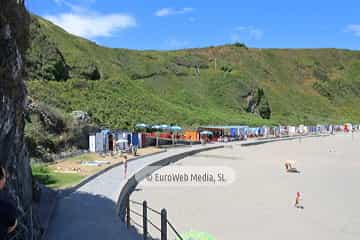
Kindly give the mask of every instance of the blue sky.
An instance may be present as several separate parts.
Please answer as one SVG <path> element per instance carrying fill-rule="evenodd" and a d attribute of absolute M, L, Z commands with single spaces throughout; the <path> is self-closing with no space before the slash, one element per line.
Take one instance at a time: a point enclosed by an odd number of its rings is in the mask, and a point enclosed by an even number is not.
<path fill-rule="evenodd" d="M 300 1 L 260 0 L 245 1 L 233 0 L 206 0 L 97 0 L 27 0 L 27 5 L 31 12 L 49 19 L 72 33 L 89 39 L 101 45 L 111 47 L 137 49 L 155 49 L 160 50 L 212 46 L 236 42 L 245 42 L 249 47 L 268 48 L 333 48 L 360 49 L 360 1 L 356 0 L 351 1 L 305 0 Z"/>

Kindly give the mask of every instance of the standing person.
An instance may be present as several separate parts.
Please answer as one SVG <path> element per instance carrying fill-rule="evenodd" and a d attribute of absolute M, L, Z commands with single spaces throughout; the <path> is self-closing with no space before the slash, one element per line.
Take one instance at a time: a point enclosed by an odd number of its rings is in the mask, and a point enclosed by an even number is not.
<path fill-rule="evenodd" d="M 116 154 L 117 152 L 117 146 L 116 139 L 114 139 L 113 142 L 113 153 Z"/>
<path fill-rule="evenodd" d="M 127 160 L 127 155 L 124 155 L 123 166 L 124 164 L 124 179 L 126 179 L 127 175 L 127 164 L 128 158 Z"/>
<path fill-rule="evenodd" d="M 133 145 L 133 155 L 136 156 L 137 156 L 138 145 Z"/>
<path fill-rule="evenodd" d="M 293 205 L 297 208 L 303 208 L 303 207 L 300 203 L 301 199 L 302 200 L 300 192 L 297 192 L 296 195 L 295 204 Z"/>
<path fill-rule="evenodd" d="M 16 208 L 9 202 L 2 200 L 0 200 L 0 239 L 7 239 L 9 233 L 11 233 L 15 230 L 17 225 L 16 212 Z M 6 172 L 4 167 L 0 166 L 0 191 L 1 191 L 5 188 L 6 182 Z"/>

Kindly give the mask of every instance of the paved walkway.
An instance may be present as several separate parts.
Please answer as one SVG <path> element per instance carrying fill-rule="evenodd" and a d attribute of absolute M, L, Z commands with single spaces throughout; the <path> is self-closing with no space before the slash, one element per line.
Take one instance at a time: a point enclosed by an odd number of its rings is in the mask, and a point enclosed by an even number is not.
<path fill-rule="evenodd" d="M 142 239 L 140 235 L 134 230 L 128 230 L 125 225 L 115 213 L 115 205 L 123 185 L 125 185 L 123 165 L 120 165 L 99 176 L 70 194 L 63 194 L 59 199 L 51 222 L 47 234 L 46 239 L 53 240 L 76 240 L 80 239 L 95 240 L 113 240 L 120 239 L 133 240 Z M 167 157 L 196 149 L 204 148 L 203 146 L 198 145 L 194 146 L 174 149 L 171 149 L 166 152 L 136 160 L 128 163 L 128 175 L 130 176 L 137 172 L 146 166 Z"/>

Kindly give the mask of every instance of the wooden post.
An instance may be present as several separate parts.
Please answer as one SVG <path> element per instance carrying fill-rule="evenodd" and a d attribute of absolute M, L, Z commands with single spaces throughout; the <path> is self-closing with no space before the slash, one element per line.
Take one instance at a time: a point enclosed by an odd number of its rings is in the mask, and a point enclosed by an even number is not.
<path fill-rule="evenodd" d="M 167 240 L 167 211 L 164 209 L 162 209 L 161 214 L 161 240 Z"/>
<path fill-rule="evenodd" d="M 130 213 L 130 197 L 128 194 L 127 198 L 127 202 L 126 213 L 126 221 L 127 227 L 129 230 L 131 225 L 130 222 L 130 218 L 131 220 Z"/>
<path fill-rule="evenodd" d="M 143 203 L 143 239 L 146 240 L 147 240 L 148 232 L 148 227 L 147 223 L 148 225 L 147 216 L 147 203 L 145 200 Z"/>

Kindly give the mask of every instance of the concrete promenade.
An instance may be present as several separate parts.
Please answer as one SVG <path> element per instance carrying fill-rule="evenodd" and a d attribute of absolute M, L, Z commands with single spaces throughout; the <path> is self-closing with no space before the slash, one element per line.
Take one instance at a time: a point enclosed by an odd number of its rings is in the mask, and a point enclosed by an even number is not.
<path fill-rule="evenodd" d="M 128 230 L 125 225 L 117 215 L 115 210 L 117 201 L 122 188 L 128 180 L 124 178 L 124 166 L 120 165 L 102 174 L 74 191 L 69 193 L 65 191 L 60 195 L 47 232 L 45 239 L 56 240 L 62 240 L 81 239 L 93 240 L 135 239 L 141 239 L 141 236 L 134 229 Z M 200 149 L 205 150 L 211 146 L 219 146 L 217 143 L 204 146 L 199 145 L 188 147 L 170 149 L 166 152 L 142 158 L 128 163 L 128 177 L 136 173 L 148 165 L 153 164 L 163 159 Z"/>

